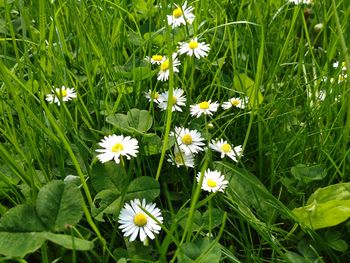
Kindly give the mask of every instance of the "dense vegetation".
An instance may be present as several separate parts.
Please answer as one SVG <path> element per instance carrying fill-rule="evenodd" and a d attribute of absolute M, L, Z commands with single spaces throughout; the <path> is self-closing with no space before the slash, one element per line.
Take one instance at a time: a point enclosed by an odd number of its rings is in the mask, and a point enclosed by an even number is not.
<path fill-rule="evenodd" d="M 63 0 L 0 0 L 0 249 L 1 261 L 30 262 L 314 262 L 345 262 L 349 260 L 350 225 L 346 221 L 350 215 L 350 157 L 349 143 L 350 121 L 349 47 L 350 39 L 348 21 L 350 7 L 347 1 L 305 1 L 269 0 L 214 0 L 210 1 L 96 0 L 67 1 Z"/>

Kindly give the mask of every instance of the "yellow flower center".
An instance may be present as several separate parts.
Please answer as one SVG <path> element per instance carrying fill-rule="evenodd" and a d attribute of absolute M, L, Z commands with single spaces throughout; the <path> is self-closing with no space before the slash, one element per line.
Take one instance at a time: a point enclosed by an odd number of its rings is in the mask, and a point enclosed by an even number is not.
<path fill-rule="evenodd" d="M 169 59 L 165 60 L 163 63 L 162 62 L 160 67 L 161 71 L 165 71 L 168 70 L 169 66 L 169 60 L 167 60 Z"/>
<path fill-rule="evenodd" d="M 221 150 L 225 153 L 227 153 L 231 151 L 231 146 L 228 144 L 226 143 L 221 146 Z"/>
<path fill-rule="evenodd" d="M 190 145 L 192 142 L 192 136 L 189 134 L 184 134 L 186 135 L 182 136 L 182 143 L 187 144 L 185 145 Z"/>
<path fill-rule="evenodd" d="M 155 100 L 159 98 L 159 96 L 160 96 L 158 92 L 154 91 L 153 92 L 152 91 L 150 95 L 151 97 L 151 98 Z"/>
<path fill-rule="evenodd" d="M 140 227 L 141 227 L 147 224 L 147 219 L 146 215 L 140 212 L 141 213 L 136 214 L 134 217 L 134 221 L 135 225 L 136 225 Z"/>
<path fill-rule="evenodd" d="M 238 99 L 232 99 L 231 102 L 232 105 L 236 107 L 237 106 L 241 103 L 240 102 Z"/>
<path fill-rule="evenodd" d="M 180 153 L 176 153 L 174 157 L 177 164 L 182 164 L 180 165 L 184 164 L 184 160 L 183 155 L 179 152 Z"/>
<path fill-rule="evenodd" d="M 208 178 L 207 183 L 208 186 L 213 188 L 217 186 L 217 184 L 214 180 L 210 179 L 209 180 Z"/>
<path fill-rule="evenodd" d="M 67 91 L 63 89 L 61 91 L 60 89 L 60 94 L 62 97 L 66 97 L 67 95 Z"/>
<path fill-rule="evenodd" d="M 176 104 L 177 100 L 178 99 L 174 96 L 172 96 L 171 102 L 172 104 Z"/>
<path fill-rule="evenodd" d="M 189 43 L 189 47 L 190 49 L 194 49 L 198 48 L 198 42 L 194 41 L 190 41 Z"/>
<path fill-rule="evenodd" d="M 164 56 L 158 55 L 153 55 L 152 58 L 154 61 L 159 61 L 157 62 L 162 61 L 163 57 Z"/>
<path fill-rule="evenodd" d="M 348 77 L 344 74 L 340 74 L 338 78 L 339 81 L 343 81 Z"/>
<path fill-rule="evenodd" d="M 173 17 L 177 18 L 181 17 L 183 13 L 182 12 L 181 8 L 175 8 L 177 9 L 173 10 Z"/>
<path fill-rule="evenodd" d="M 124 148 L 122 144 L 120 143 L 116 143 L 112 148 L 112 152 L 118 153 L 122 151 Z"/>
<path fill-rule="evenodd" d="M 203 110 L 209 109 L 209 105 L 210 106 L 208 102 L 206 101 L 199 103 L 199 108 Z"/>

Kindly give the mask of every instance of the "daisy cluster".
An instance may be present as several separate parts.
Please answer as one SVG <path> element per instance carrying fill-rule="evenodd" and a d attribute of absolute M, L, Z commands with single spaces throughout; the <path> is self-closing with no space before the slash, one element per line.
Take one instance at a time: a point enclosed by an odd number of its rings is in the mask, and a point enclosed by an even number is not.
<path fill-rule="evenodd" d="M 195 158 L 208 148 L 220 154 L 221 159 L 227 157 L 232 161 L 237 162 L 242 155 L 243 150 L 241 145 L 235 146 L 223 138 L 207 140 L 199 130 L 176 125 L 170 135 L 174 138 L 175 144 L 167 160 L 172 164 L 178 167 L 195 168 Z M 129 238 L 131 242 L 138 238 L 146 244 L 148 239 L 154 239 L 156 234 L 160 232 L 163 219 L 160 209 L 153 203 L 149 203 L 144 199 L 135 199 L 125 204 L 118 217 L 119 226 L 124 236 Z M 191 105 L 186 105 L 187 101 L 185 91 L 180 88 L 175 88 L 170 97 L 169 90 L 159 93 L 155 90 L 150 90 L 144 94 L 148 100 L 159 107 L 160 111 L 166 111 L 171 106 L 171 112 L 182 112 L 189 106 L 189 114 L 196 118 L 211 116 L 221 107 L 224 111 L 233 108 L 244 109 L 248 104 L 248 98 L 233 97 L 219 105 L 218 101 L 206 100 Z M 178 74 L 181 63 L 180 58 L 181 54 L 199 59 L 208 56 L 210 45 L 199 41 L 197 37 L 193 37 L 188 40 L 177 44 L 177 50 L 173 52 L 171 62 L 167 56 L 158 54 L 146 58 L 151 64 L 159 67 L 157 80 L 163 82 L 168 80 L 170 72 L 169 67 L 172 66 L 173 72 Z M 97 159 L 102 163 L 113 161 L 119 165 L 125 166 L 125 160 L 129 160 L 139 155 L 139 142 L 135 137 L 113 134 L 105 136 L 98 144 Z M 220 171 L 207 169 L 202 172 L 198 172 L 195 178 L 202 190 L 213 193 L 223 192 L 229 183 Z M 175 5 L 173 12 L 167 16 L 168 25 L 173 28 L 191 25 L 195 19 L 194 8 L 187 5 L 187 1 L 181 6 Z M 46 100 L 50 103 L 60 104 L 77 97 L 75 89 L 63 87 L 52 90 L 51 94 L 46 95 Z"/>

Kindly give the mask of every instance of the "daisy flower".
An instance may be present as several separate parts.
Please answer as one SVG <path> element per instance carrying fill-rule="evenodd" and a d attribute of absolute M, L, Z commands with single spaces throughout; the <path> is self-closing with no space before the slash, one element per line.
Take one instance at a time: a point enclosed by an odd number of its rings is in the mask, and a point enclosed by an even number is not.
<path fill-rule="evenodd" d="M 229 100 L 230 101 L 225 102 L 222 104 L 222 108 L 226 110 L 232 107 L 236 107 L 242 109 L 244 109 L 248 102 L 248 98 L 246 97 L 242 99 L 234 97 Z"/>
<path fill-rule="evenodd" d="M 182 112 L 181 106 L 185 106 L 186 101 L 186 97 L 184 95 L 184 91 L 181 89 L 177 88 L 173 90 L 173 95 L 171 99 L 172 109 L 172 111 L 178 111 Z M 160 93 L 160 98 L 159 98 L 161 102 L 159 104 L 159 108 L 160 106 L 161 110 L 166 110 L 169 97 L 169 92 L 167 91 L 161 94 Z"/>
<path fill-rule="evenodd" d="M 202 141 L 204 140 L 201 135 L 197 130 L 190 130 L 186 128 L 179 127 L 175 127 L 175 132 L 171 132 L 170 135 L 175 137 L 176 141 L 177 141 L 177 145 L 180 149 L 182 151 L 187 155 L 191 154 L 195 154 L 203 150 L 204 143 Z"/>
<path fill-rule="evenodd" d="M 347 78 L 347 74 L 342 73 L 342 75 L 341 73 L 338 77 L 338 83 L 340 83 L 346 80 Z"/>
<path fill-rule="evenodd" d="M 211 100 L 207 101 L 204 101 L 200 103 L 193 105 L 190 106 L 190 112 L 192 116 L 200 117 L 202 114 L 207 115 L 212 115 L 212 113 L 217 111 L 219 104 L 216 102 L 211 102 Z"/>
<path fill-rule="evenodd" d="M 177 166 L 178 168 L 181 166 L 194 167 L 194 158 L 193 154 L 187 154 L 181 150 L 176 146 L 175 146 L 174 150 L 174 154 L 169 156 L 168 162 L 172 163 L 172 164 Z"/>
<path fill-rule="evenodd" d="M 181 24 L 186 25 L 186 23 L 192 24 L 193 20 L 194 20 L 195 16 L 192 12 L 194 9 L 193 7 L 189 6 L 187 8 L 187 2 L 186 0 L 182 7 L 181 7 L 175 4 L 176 8 L 175 10 L 174 8 L 172 15 L 167 15 L 168 26 L 169 25 L 171 25 L 173 29 L 174 28 L 180 26 Z"/>
<path fill-rule="evenodd" d="M 347 63 L 343 62 L 342 61 L 341 66 L 342 71 L 346 71 L 347 69 L 346 64 Z M 333 68 L 338 68 L 339 66 L 339 62 L 337 61 L 332 64 L 333 66 Z"/>
<path fill-rule="evenodd" d="M 120 213 L 118 223 L 120 224 L 119 228 L 121 229 L 124 234 L 124 237 L 130 237 L 129 240 L 131 242 L 135 240 L 139 236 L 141 241 L 143 242 L 147 240 L 147 238 L 154 239 L 155 237 L 154 233 L 158 234 L 161 228 L 157 222 L 152 218 L 144 212 L 144 210 L 151 214 L 158 222 L 163 223 L 163 218 L 160 209 L 156 207 L 156 204 L 152 203 L 147 204 L 145 199 L 139 200 L 140 199 L 135 199 L 130 202 L 130 204 L 126 203 Z"/>
<path fill-rule="evenodd" d="M 225 179 L 225 178 L 220 172 L 216 170 L 212 171 L 208 168 L 204 173 L 204 177 L 203 179 L 201 189 L 210 192 L 218 192 L 216 191 L 224 192 L 224 190 L 227 186 L 229 182 Z M 201 177 L 201 172 L 198 172 L 197 177 L 197 182 L 199 182 Z"/>
<path fill-rule="evenodd" d="M 161 102 L 160 94 L 156 91 L 152 91 L 151 89 L 147 92 L 145 92 L 145 96 L 148 100 L 150 102 L 152 101 L 158 104 L 159 103 Z"/>
<path fill-rule="evenodd" d="M 109 136 L 105 136 L 99 144 L 99 145 L 105 149 L 97 149 L 96 151 L 102 153 L 96 156 L 103 163 L 104 163 L 113 159 L 118 165 L 120 161 L 119 156 L 126 156 L 128 160 L 132 157 L 136 157 L 139 148 L 137 140 L 132 138 L 129 136 L 124 137 L 123 135 L 111 135 Z"/>
<path fill-rule="evenodd" d="M 226 155 L 234 161 L 237 162 L 237 157 L 241 155 L 242 151 L 242 146 L 240 145 L 233 148 L 232 147 L 232 146 L 222 139 L 218 140 L 220 141 L 215 142 L 215 140 L 212 140 L 212 141 L 209 145 L 210 148 L 220 153 L 221 153 L 221 158 L 224 158 Z"/>
<path fill-rule="evenodd" d="M 312 0 L 289 0 L 289 2 L 294 4 L 297 5 L 305 4 L 307 5 L 312 4 Z"/>
<path fill-rule="evenodd" d="M 146 56 L 146 58 L 144 58 L 152 64 L 160 65 L 161 64 L 163 60 L 163 56 L 161 55 L 160 55 L 156 54 L 158 55 L 154 55 L 151 57 Z"/>
<path fill-rule="evenodd" d="M 164 81 L 168 80 L 169 76 L 169 59 L 168 59 L 165 57 L 163 57 L 163 59 L 160 65 L 160 70 L 158 74 L 157 80 Z M 173 72 L 177 73 L 179 71 L 177 67 L 181 64 L 179 60 L 177 58 L 177 53 L 173 53 L 172 55 L 173 63 Z"/>
<path fill-rule="evenodd" d="M 76 98 L 76 96 L 77 96 L 75 91 L 74 88 L 67 88 L 64 86 L 60 87 L 62 88 L 57 88 L 54 90 L 52 90 L 52 94 L 47 94 L 46 97 L 46 101 L 48 101 L 50 103 L 57 103 L 57 105 L 60 105 L 61 100 L 64 102 L 71 100 L 72 98 Z"/>
<path fill-rule="evenodd" d="M 196 58 L 199 59 L 202 57 L 206 57 L 207 56 L 210 49 L 210 46 L 204 42 L 198 42 L 196 37 L 187 42 L 179 42 L 179 53 L 182 54 L 186 54 L 190 56 L 195 55 Z"/>

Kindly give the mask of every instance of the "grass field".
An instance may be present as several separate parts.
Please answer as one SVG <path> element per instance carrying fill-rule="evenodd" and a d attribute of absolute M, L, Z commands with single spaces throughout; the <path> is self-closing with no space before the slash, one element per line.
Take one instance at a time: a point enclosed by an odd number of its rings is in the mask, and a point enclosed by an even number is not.
<path fill-rule="evenodd" d="M 258 0 L 167 1 L 141 0 L 84 0 L 78 1 L 50 0 L 0 0 L 0 262 L 228 262 L 285 262 L 300 263 L 349 262 L 350 223 L 346 221 L 350 215 L 350 83 L 346 78 L 350 74 L 349 59 L 350 29 L 348 23 L 350 8 L 347 0 L 310 1 Z"/>

